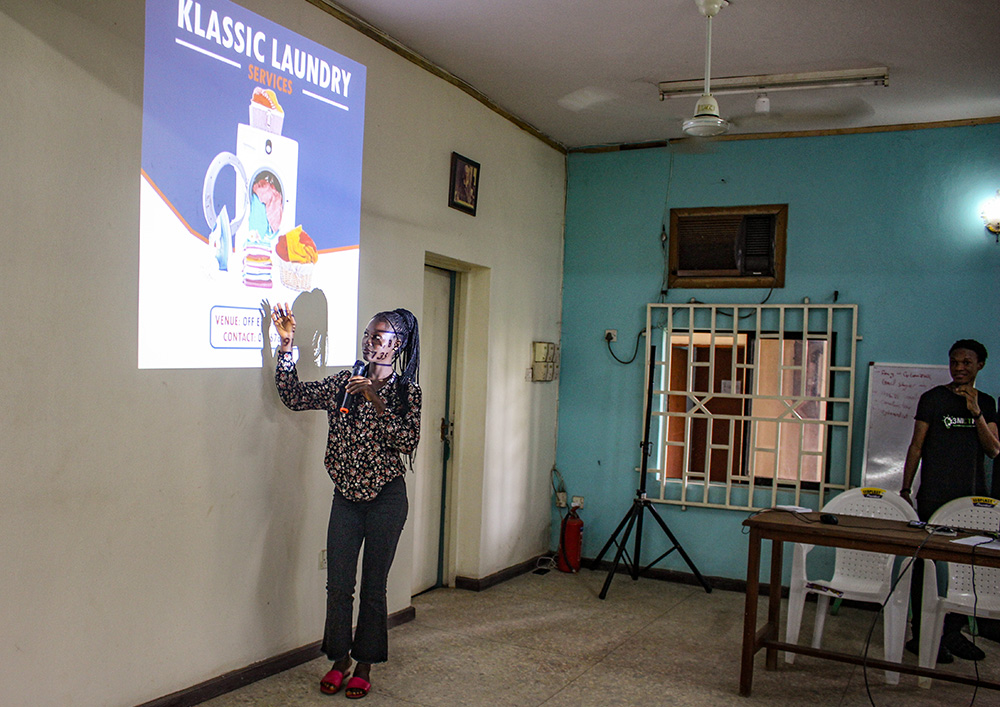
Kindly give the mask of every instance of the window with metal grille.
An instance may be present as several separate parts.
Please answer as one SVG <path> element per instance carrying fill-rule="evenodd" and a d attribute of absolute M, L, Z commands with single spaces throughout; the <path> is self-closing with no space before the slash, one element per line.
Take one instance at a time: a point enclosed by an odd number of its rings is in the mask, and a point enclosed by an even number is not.
<path fill-rule="evenodd" d="M 646 491 L 650 499 L 667 503 L 740 509 L 752 509 L 784 504 L 821 507 L 829 494 L 849 487 L 857 331 L 857 305 L 764 305 L 648 304 L 647 313 L 647 364 L 654 354 L 650 440 L 652 444 Z"/>

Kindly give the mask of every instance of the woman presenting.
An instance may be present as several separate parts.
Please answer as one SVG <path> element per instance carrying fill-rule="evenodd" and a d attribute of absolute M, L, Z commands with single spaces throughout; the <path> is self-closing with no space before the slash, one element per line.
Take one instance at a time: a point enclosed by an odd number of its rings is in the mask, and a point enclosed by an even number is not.
<path fill-rule="evenodd" d="M 411 462 L 419 439 L 421 392 L 417 384 L 419 364 L 419 335 L 416 317 L 404 308 L 376 314 L 367 325 L 361 341 L 362 357 L 367 365 L 362 376 L 346 370 L 317 382 L 299 381 L 292 355 L 296 319 L 287 303 L 275 306 L 270 316 L 280 338 L 275 377 L 278 395 L 291 410 L 326 410 L 330 428 L 324 463 L 335 485 L 327 539 L 327 612 L 322 650 L 334 665 L 319 683 L 322 693 L 335 694 L 345 685 L 347 698 L 361 698 L 369 694 L 371 664 L 386 662 L 388 656 L 386 591 L 388 574 L 408 510 L 402 454 Z M 352 636 L 353 599 L 359 551 L 364 542 L 358 625 Z M 354 660 L 353 676 L 347 677 Z"/>

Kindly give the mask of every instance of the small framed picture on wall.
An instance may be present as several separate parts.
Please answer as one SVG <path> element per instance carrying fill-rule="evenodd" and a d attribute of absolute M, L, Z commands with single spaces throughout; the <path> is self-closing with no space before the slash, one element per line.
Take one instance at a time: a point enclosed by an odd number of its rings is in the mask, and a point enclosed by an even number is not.
<path fill-rule="evenodd" d="M 449 206 L 474 216 L 476 215 L 479 180 L 480 176 L 480 164 L 454 152 L 453 151 L 451 160 L 450 187 L 449 192 Z"/>

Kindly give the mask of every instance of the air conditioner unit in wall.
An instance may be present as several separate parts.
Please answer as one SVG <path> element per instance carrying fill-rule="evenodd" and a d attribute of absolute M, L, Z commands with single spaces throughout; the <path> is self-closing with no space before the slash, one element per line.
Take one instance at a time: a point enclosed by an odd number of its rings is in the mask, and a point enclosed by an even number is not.
<path fill-rule="evenodd" d="M 670 287 L 782 287 L 784 283 L 784 262 L 787 220 L 787 205 L 761 205 L 756 206 L 671 209 L 668 283 Z"/>

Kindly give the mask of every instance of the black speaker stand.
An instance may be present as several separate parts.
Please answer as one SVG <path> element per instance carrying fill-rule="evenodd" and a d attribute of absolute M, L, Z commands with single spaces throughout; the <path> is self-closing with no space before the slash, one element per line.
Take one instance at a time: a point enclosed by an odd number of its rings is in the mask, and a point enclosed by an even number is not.
<path fill-rule="evenodd" d="M 646 481 L 648 466 L 648 458 L 651 451 L 649 436 L 656 351 L 656 347 L 651 347 L 647 378 L 647 382 L 644 438 L 641 444 L 642 450 L 642 458 L 640 474 L 640 486 L 637 490 L 631 506 L 609 539 L 591 565 L 592 569 L 597 569 L 602 559 L 612 545 L 618 546 L 614 561 L 599 595 L 599 599 L 605 599 L 611 583 L 623 559 L 629 568 L 632 579 L 637 581 L 640 576 L 674 551 L 676 549 L 707 593 L 712 591 L 710 583 L 703 577 L 667 525 L 648 499 L 646 492 Z M 641 555 L 644 515 L 648 511 L 672 543 L 669 549 L 641 570 L 639 564 Z M 633 529 L 635 533 L 633 555 L 629 556 L 627 544 Z"/>

